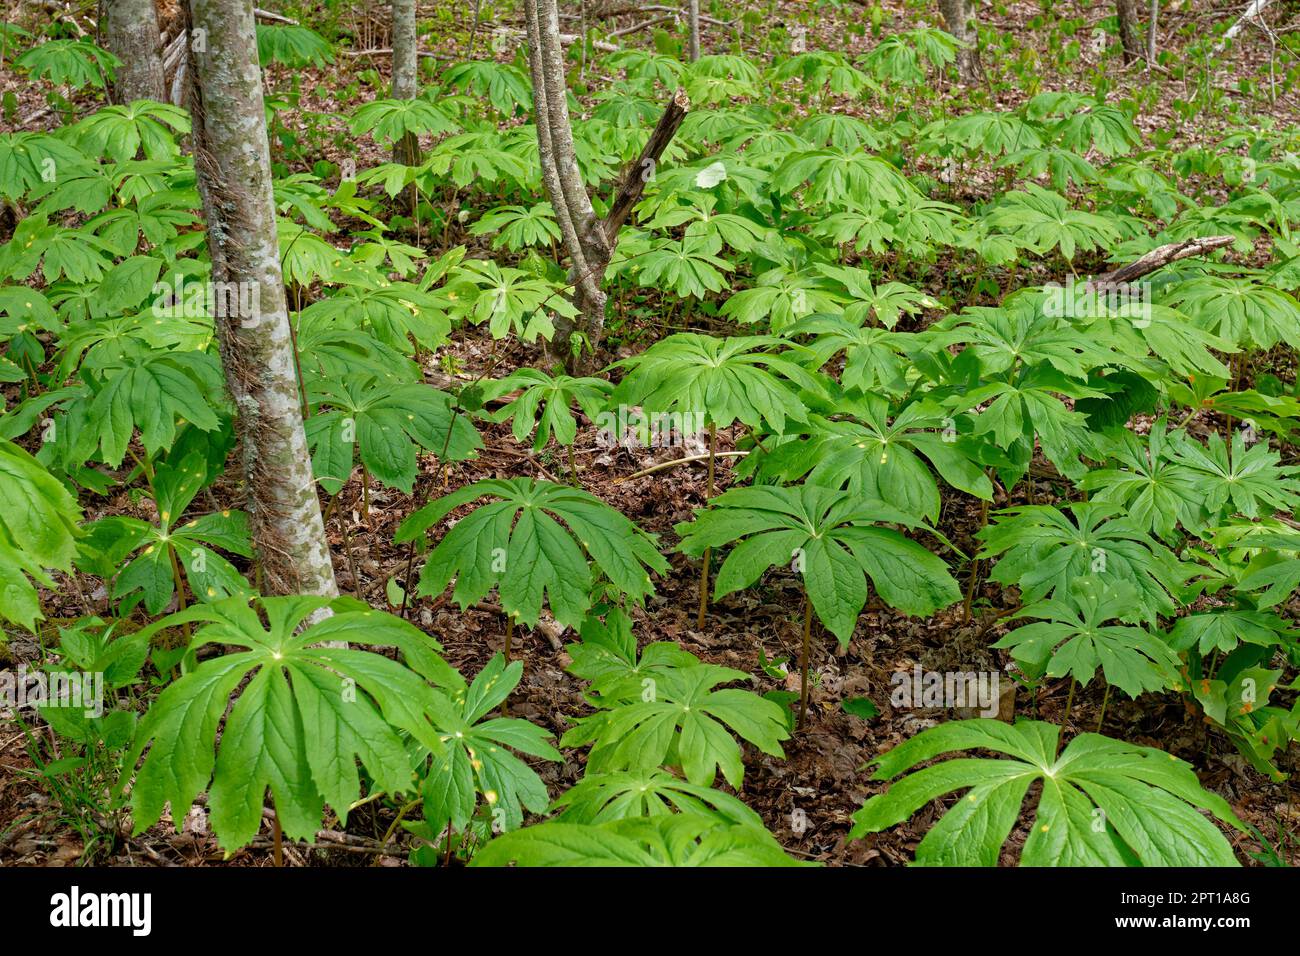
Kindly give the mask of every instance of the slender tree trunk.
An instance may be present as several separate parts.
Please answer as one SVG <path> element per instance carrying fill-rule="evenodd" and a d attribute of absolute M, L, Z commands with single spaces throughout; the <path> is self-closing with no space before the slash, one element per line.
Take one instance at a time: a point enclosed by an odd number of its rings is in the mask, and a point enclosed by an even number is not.
<path fill-rule="evenodd" d="M 213 286 L 218 305 L 215 324 L 226 381 L 234 402 L 254 544 L 260 563 L 264 594 L 306 593 L 336 595 L 337 589 L 306 442 L 296 376 L 296 364 L 279 255 L 261 77 L 255 40 L 253 0 L 187 0 L 186 10 L 193 39 L 189 49 L 190 103 L 197 182 L 206 222 Z"/>
<path fill-rule="evenodd" d="M 1148 71 L 1154 66 L 1157 53 L 1157 44 L 1159 13 L 1159 0 L 1150 0 L 1146 55 Z"/>
<path fill-rule="evenodd" d="M 697 61 L 700 56 L 700 7 L 699 0 L 689 0 L 688 11 L 688 55 L 691 62 Z"/>
<path fill-rule="evenodd" d="M 1116 5 L 1123 56 L 1123 60 L 1126 65 L 1133 63 L 1142 56 L 1142 47 L 1139 33 L 1136 0 L 1116 0 Z"/>
<path fill-rule="evenodd" d="M 395 99 L 415 99 L 419 92 L 418 71 L 418 59 L 415 0 L 392 0 L 392 78 L 391 97 Z M 394 147 L 394 162 L 407 165 L 418 165 L 420 161 L 419 140 L 412 134 L 408 133 Z"/>
<path fill-rule="evenodd" d="M 105 25 L 104 32 L 106 49 L 121 60 L 122 64 L 116 71 L 112 88 L 112 100 L 117 103 L 128 104 L 139 99 L 166 101 L 160 32 L 153 0 L 105 0 Z"/>
<path fill-rule="evenodd" d="M 975 24 L 974 10 L 970 0 L 940 0 L 940 10 L 944 20 L 946 30 L 960 42 L 956 60 L 961 84 L 968 85 L 979 82 L 980 66 L 978 54 L 978 34 Z"/>
<path fill-rule="evenodd" d="M 534 112 L 543 182 L 560 227 L 564 249 L 571 259 L 569 278 L 574 287 L 573 302 L 580 314 L 576 323 L 557 322 L 553 345 L 572 370 L 583 364 L 574 351 L 575 333 L 584 338 L 592 351 L 597 347 L 603 334 L 607 296 L 602 287 L 604 273 L 612 257 L 618 232 L 655 172 L 657 162 L 686 115 L 690 103 L 681 87 L 673 96 L 637 160 L 625 169 L 603 221 L 596 216 L 577 161 L 567 101 L 567 87 L 557 4 L 556 0 L 525 0 L 530 70 L 533 89 Z"/>

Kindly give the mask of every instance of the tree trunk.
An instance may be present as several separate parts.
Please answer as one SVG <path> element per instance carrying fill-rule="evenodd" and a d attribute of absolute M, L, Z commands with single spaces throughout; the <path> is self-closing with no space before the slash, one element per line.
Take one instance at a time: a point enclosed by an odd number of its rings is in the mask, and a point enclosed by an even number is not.
<path fill-rule="evenodd" d="M 114 103 L 127 104 L 139 99 L 166 101 L 160 32 L 153 0 L 105 0 L 105 48 L 123 62 L 116 71 L 111 93 Z"/>
<path fill-rule="evenodd" d="M 1150 4 L 1147 41 L 1147 65 L 1148 71 L 1154 66 L 1157 53 L 1157 44 L 1159 12 L 1159 0 L 1150 0 Z"/>
<path fill-rule="evenodd" d="M 940 8 L 947 32 L 956 38 L 960 44 L 956 59 L 960 81 L 964 86 L 978 82 L 980 71 L 977 40 L 978 34 L 975 24 L 974 11 L 969 0 L 940 0 Z"/>
<path fill-rule="evenodd" d="M 1142 56 L 1142 46 L 1140 40 L 1135 0 L 1116 0 L 1116 5 L 1123 56 L 1123 61 L 1125 65 L 1131 64 Z"/>
<path fill-rule="evenodd" d="M 419 92 L 418 71 L 418 60 L 415 0 L 392 0 L 392 78 L 391 97 L 395 99 L 415 99 Z M 417 138 L 408 132 L 394 147 L 394 162 L 406 165 L 418 165 L 420 161 L 420 152 Z"/>
<path fill-rule="evenodd" d="M 310 461 L 299 401 L 295 354 L 280 263 L 262 88 L 255 38 L 253 0 L 187 0 L 186 10 L 193 41 L 189 47 L 190 103 L 197 182 L 205 218 L 217 315 L 215 325 L 226 381 L 234 402 L 254 545 L 259 559 L 263 594 L 338 594 Z"/>
<path fill-rule="evenodd" d="M 604 221 L 597 218 L 578 166 L 567 102 L 567 90 L 556 0 L 525 0 L 535 121 L 544 186 L 555 212 L 565 250 L 571 259 L 570 281 L 574 286 L 573 301 L 580 314 L 576 323 L 558 322 L 552 344 L 572 370 L 583 364 L 573 348 L 575 333 L 580 334 L 593 352 L 604 333 L 606 295 L 601 286 L 617 240 L 617 233 L 654 173 L 658 160 L 684 118 L 690 104 L 682 88 L 675 93 L 638 159 L 625 170 Z"/>
<path fill-rule="evenodd" d="M 700 7 L 699 0 L 689 0 L 688 11 L 688 55 L 691 62 L 697 61 L 700 56 Z"/>

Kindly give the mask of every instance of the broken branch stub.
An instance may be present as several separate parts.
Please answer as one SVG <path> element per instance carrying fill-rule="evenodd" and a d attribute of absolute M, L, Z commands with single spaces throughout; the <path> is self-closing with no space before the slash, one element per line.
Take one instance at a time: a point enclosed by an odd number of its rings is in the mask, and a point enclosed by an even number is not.
<path fill-rule="evenodd" d="M 1194 238 L 1164 245 L 1150 251 L 1131 263 L 1093 278 L 1089 283 L 1093 287 L 1117 286 L 1133 282 L 1176 261 L 1204 254 L 1229 245 L 1235 241 L 1233 236 L 1223 235 Z"/>

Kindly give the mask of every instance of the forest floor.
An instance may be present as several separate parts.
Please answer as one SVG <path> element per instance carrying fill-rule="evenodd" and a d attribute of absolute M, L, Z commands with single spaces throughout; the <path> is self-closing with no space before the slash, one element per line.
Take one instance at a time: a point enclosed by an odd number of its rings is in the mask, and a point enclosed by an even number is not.
<path fill-rule="evenodd" d="M 955 716 L 951 711 L 891 707 L 891 676 L 900 671 L 1004 671 L 1010 657 L 988 647 L 1008 629 L 1003 616 L 1018 607 L 1018 597 L 980 574 L 968 620 L 960 604 L 927 619 L 909 618 L 872 598 L 847 649 L 823 632 L 814 642 L 812 700 L 807 727 L 785 743 L 786 759 L 770 758 L 747 747 L 743 796 L 789 852 L 805 859 L 840 865 L 892 866 L 910 863 L 919 838 L 951 804 L 941 801 L 888 831 L 847 844 L 851 814 L 883 787 L 863 765 L 922 729 Z M 1166 750 L 1193 763 L 1204 785 L 1222 796 L 1294 865 L 1300 865 L 1300 794 L 1294 781 L 1269 783 L 1175 694 L 1144 696 L 1139 704 L 1113 695 L 1103 710 L 1103 688 L 1096 682 L 1077 690 L 1067 713 L 1068 681 L 1048 681 L 1034 694 L 1019 686 L 1000 716 L 1038 716 L 1076 732 L 1093 731 Z M 797 674 L 784 682 L 765 671 L 759 660 L 797 659 L 802 613 L 800 584 L 794 574 L 769 573 L 759 585 L 715 603 L 697 628 L 699 564 L 673 553 L 672 569 L 634 619 L 639 642 L 674 641 L 702 659 L 754 674 L 754 690 L 798 689 Z M 579 483 L 672 547 L 674 526 L 707 500 L 704 462 L 692 460 L 639 477 L 645 469 L 706 451 L 698 436 L 675 448 L 603 448 L 588 422 L 575 447 Z M 359 479 L 343 489 L 328 526 L 340 590 L 391 611 L 386 584 L 413 585 L 407 548 L 392 544 L 396 527 L 409 511 L 398 491 L 371 488 L 369 517 L 364 516 Z M 33 779 L 23 733 L 0 728 L 0 864 L 73 865 L 85 855 L 87 825 L 74 826 L 52 795 Z M 556 629 L 516 632 L 511 655 L 525 662 L 524 678 L 510 699 L 510 712 L 560 735 L 588 711 L 562 645 L 575 638 Z M 485 425 L 478 459 L 443 467 L 428 457 L 416 485 L 415 503 L 483 478 L 524 476 L 569 480 L 569 460 L 516 443 L 506 426 Z M 199 813 L 192 813 L 178 834 L 163 824 L 95 853 L 96 862 L 124 865 L 271 865 L 269 833 L 227 861 Z M 445 595 L 413 602 L 408 617 L 442 644 L 447 660 L 466 674 L 476 673 L 505 643 L 505 616 L 488 605 L 462 611 Z M 290 847 L 288 862 L 315 865 L 402 865 L 407 850 L 401 834 L 382 846 L 394 813 L 371 803 L 350 816 L 345 833 L 329 831 L 316 848 Z M 513 343 L 505 348 L 473 328 L 462 330 L 426 369 L 430 381 L 446 386 L 450 367 L 459 385 L 544 361 L 538 351 Z M 342 57 L 331 69 L 299 71 L 300 111 L 337 114 L 351 108 L 335 98 L 361 70 L 388 71 L 386 57 Z M 1157 83 L 1163 94 L 1136 121 L 1145 134 L 1174 129 L 1176 145 L 1210 143 L 1226 131 L 1220 118 L 1184 123 L 1171 104 L 1188 91 L 1172 80 Z M 848 28 L 864 9 L 850 2 L 814 17 L 808 43 L 855 54 L 875 41 Z M 1242 3 L 1179 3 L 1162 21 L 1162 43 L 1171 50 L 1206 22 L 1236 18 Z M 437 4 L 438 36 L 420 41 L 443 61 L 463 58 L 471 25 L 470 4 Z M 965 554 L 974 554 L 980 507 L 966 495 L 946 495 L 937 528 Z M 613 360 L 665 334 L 652 298 L 628 305 Z M 361 169 L 387 160 L 369 141 L 356 142 L 336 115 L 316 159 L 354 159 Z M 42 596 L 52 620 L 104 609 L 105 595 L 95 581 Z M 1009 498 L 1000 487 L 991 508 L 1057 501 L 1058 484 L 1051 464 L 1039 458 L 1031 481 Z M 1214 81 L 1232 97 L 1238 76 L 1268 76 L 1269 45 L 1249 37 L 1233 53 L 1238 75 L 1225 72 Z M 1047 41 L 1021 26 L 1042 13 L 1038 2 L 1011 2 L 987 18 L 994 29 L 1021 32 L 1026 48 Z M 36 91 L 0 71 L 0 93 L 15 91 L 19 117 L 38 116 L 30 128 L 55 125 Z M 532 762 L 554 796 L 581 778 L 581 756 L 570 751 L 564 764 Z M 87 518 L 142 513 L 149 505 L 122 492 L 88 509 Z M 386 28 L 378 19 L 348 24 L 360 49 L 387 47 Z M 1114 97 L 1150 86 L 1150 76 L 1140 64 L 1114 79 Z M 952 263 L 939 260 L 917 285 L 942 298 Z M 808 5 L 784 0 L 761 5 L 767 29 Z M 1079 75 L 1046 69 L 1040 89 L 1080 89 Z M 33 638 L 13 632 L 8 651 L 16 663 L 37 656 Z M 1243 864 L 1265 849 L 1258 839 L 1228 832 Z M 871 720 L 846 713 L 843 701 L 867 697 L 881 709 Z M 1300 101 L 1270 108 L 1278 125 L 1300 124 Z M 482 241 L 453 229 L 447 245 L 467 244 L 471 254 L 492 255 Z M 1109 4 L 1056 3 L 1097 21 L 1110 12 Z M 970 583 L 970 563 L 947 554 L 963 591 Z M 730 45 L 730 33 L 708 26 L 705 47 Z M 727 488 L 736 458 L 722 458 L 717 477 L 719 490 Z M 1025 835 L 1025 824 L 1004 848 L 1004 862 L 1013 862 Z M 1283 772 L 1300 772 L 1300 756 L 1295 747 L 1278 761 Z M 983 185 L 978 174 L 963 182 L 964 199 L 977 198 Z M 1025 271 L 1020 281 L 1032 285 L 1061 278 Z M 736 433 L 721 431 L 718 451 L 733 452 Z M 1193 425 L 1207 433 L 1223 424 L 1201 414 Z M 284 70 L 267 72 L 273 90 L 289 84 Z M 891 0 L 882 5 L 900 19 L 915 15 Z M 446 250 L 439 236 L 423 244 L 434 257 Z M 604 22 L 607 28 L 634 24 L 638 14 Z M 486 26 L 479 28 L 477 53 L 486 54 Z M 1021 100 L 1005 97 L 990 108 L 1015 108 Z M 1294 381 L 1295 368 L 1273 367 L 1273 373 Z M 645 43 L 643 32 L 625 40 Z"/>

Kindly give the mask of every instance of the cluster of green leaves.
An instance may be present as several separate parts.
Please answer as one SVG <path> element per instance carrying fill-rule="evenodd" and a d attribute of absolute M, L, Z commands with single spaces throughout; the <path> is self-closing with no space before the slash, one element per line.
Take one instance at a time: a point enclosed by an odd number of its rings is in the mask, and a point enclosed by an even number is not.
<path fill-rule="evenodd" d="M 953 751 L 988 750 L 1012 759 L 961 757 L 940 762 L 895 780 L 885 793 L 870 798 L 855 815 L 851 839 L 898 824 L 936 797 L 959 790 L 966 792 L 930 829 L 917 847 L 917 864 L 935 866 L 996 866 L 1031 784 L 1040 780 L 1042 789 L 1018 863 L 1028 866 L 1238 866 L 1229 842 L 1197 809 L 1207 810 L 1222 822 L 1244 831 L 1245 826 L 1222 798 L 1203 789 L 1190 764 L 1155 748 L 1136 746 L 1091 733 L 1077 735 L 1060 751 L 1060 728 L 1046 722 L 1022 720 L 1013 725 L 985 719 L 949 722 L 922 732 L 874 761 L 876 780 L 889 780 L 923 762 Z"/>
<path fill-rule="evenodd" d="M 495 586 L 506 614 L 531 627 L 539 621 L 544 598 L 556 620 L 573 628 L 580 625 L 591 605 L 596 571 L 622 594 L 639 601 L 653 591 L 649 572 L 664 573 L 669 567 L 654 545 L 654 538 L 637 528 L 634 523 L 587 491 L 547 481 L 520 478 L 481 480 L 430 503 L 406 519 L 397 532 L 398 543 L 418 538 L 457 508 L 487 496 L 495 499 L 458 521 L 434 549 L 421 570 L 419 589 L 422 595 L 437 596 L 455 579 L 454 598 L 464 608 L 479 602 Z"/>
<path fill-rule="evenodd" d="M 726 782 L 739 789 L 743 781 L 742 755 L 733 733 L 769 755 L 784 756 L 779 741 L 789 736 L 787 721 L 779 706 L 749 691 L 718 686 L 751 679 L 747 673 L 702 662 L 672 642 L 651 644 L 639 655 L 628 617 L 618 610 L 609 610 L 604 621 L 592 618 L 583 629 L 583 643 L 571 647 L 572 673 L 591 682 L 588 700 L 600 710 L 594 715 L 579 720 L 560 742 L 566 746 L 592 745 L 587 763 L 588 773 L 643 771 L 666 765 L 680 768 L 688 783 L 709 787 L 720 770 Z"/>
<path fill-rule="evenodd" d="M 580 643 L 569 645 L 570 673 L 589 682 L 587 699 L 597 712 L 579 719 L 560 741 L 561 746 L 590 746 L 583 779 L 552 802 L 556 817 L 495 838 L 473 856 L 474 865 L 569 866 L 714 866 L 795 865 L 758 818 L 739 798 L 712 786 L 719 771 L 728 784 L 739 790 L 743 784 L 742 751 L 733 734 L 772 756 L 784 756 L 779 742 L 790 735 L 783 708 L 746 689 L 718 686 L 751 679 L 746 673 L 705 663 L 672 642 L 652 643 L 639 652 L 629 616 L 616 607 L 601 606 L 583 622 Z"/>

